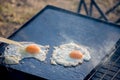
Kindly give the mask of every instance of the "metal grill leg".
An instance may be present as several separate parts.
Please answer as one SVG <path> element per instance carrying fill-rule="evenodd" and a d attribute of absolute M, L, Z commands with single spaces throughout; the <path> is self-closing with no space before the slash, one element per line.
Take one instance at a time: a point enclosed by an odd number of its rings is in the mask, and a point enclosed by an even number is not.
<path fill-rule="evenodd" d="M 99 13 L 100 14 L 100 18 L 99 16 L 98 19 L 102 19 L 102 17 L 105 21 L 109 21 L 106 15 L 107 15 L 114 10 L 116 9 L 114 8 L 116 8 L 120 5 L 120 1 L 115 5 L 107 11 L 104 13 L 101 9 L 97 4 L 95 1 L 96 0 L 90 0 L 90 4 L 89 8 L 87 8 L 87 4 L 86 4 L 85 0 L 80 0 L 80 2 L 78 8 L 77 13 L 80 13 L 82 8 L 82 6 L 83 6 L 86 13 L 86 15 L 91 16 L 92 16 L 93 12 L 93 7 L 95 7 Z M 120 23 L 120 18 L 114 22 L 115 23 Z"/>
<path fill-rule="evenodd" d="M 81 12 L 82 4 L 84 8 L 87 15 L 88 15 L 88 10 L 87 6 L 85 2 L 85 0 L 80 0 L 80 1 L 77 12 L 78 13 L 79 13 Z"/>

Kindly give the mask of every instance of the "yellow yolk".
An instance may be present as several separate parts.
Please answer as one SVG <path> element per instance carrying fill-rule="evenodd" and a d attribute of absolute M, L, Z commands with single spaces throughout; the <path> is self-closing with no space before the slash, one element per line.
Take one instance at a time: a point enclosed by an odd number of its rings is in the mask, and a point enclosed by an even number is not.
<path fill-rule="evenodd" d="M 80 51 L 76 50 L 75 50 L 71 52 L 69 56 L 74 59 L 80 59 L 84 56 L 83 55 Z"/>
<path fill-rule="evenodd" d="M 25 50 L 26 50 L 26 52 L 33 54 L 41 52 L 40 51 L 40 47 L 34 44 L 30 44 L 32 45 L 28 45 Z"/>

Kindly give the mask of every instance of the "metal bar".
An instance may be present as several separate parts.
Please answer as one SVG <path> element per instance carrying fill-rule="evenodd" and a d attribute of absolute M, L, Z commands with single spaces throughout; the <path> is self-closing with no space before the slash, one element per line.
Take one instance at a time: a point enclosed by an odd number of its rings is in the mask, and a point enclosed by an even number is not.
<path fill-rule="evenodd" d="M 120 71 L 119 69 L 116 74 L 115 72 L 115 74 L 111 80 L 114 80 L 115 76 L 117 76 L 117 75 Z"/>
<path fill-rule="evenodd" d="M 89 15 L 90 16 L 92 16 L 93 6 L 92 0 L 91 0 L 90 4 Z"/>
<path fill-rule="evenodd" d="M 96 8 L 97 8 L 98 12 L 102 15 L 105 20 L 108 21 L 107 17 L 105 15 L 102 11 L 98 6 L 94 0 L 91 0 Z"/>
<path fill-rule="evenodd" d="M 78 8 L 77 13 L 80 13 L 82 6 L 84 0 L 81 0 L 79 3 L 79 4 Z"/>
<path fill-rule="evenodd" d="M 111 12 L 120 5 L 120 2 L 118 3 L 106 12 L 105 14 L 109 14 Z"/>
<path fill-rule="evenodd" d="M 79 6 L 77 12 L 78 13 L 80 13 L 82 6 L 83 5 L 85 11 L 88 16 L 88 11 L 87 6 L 84 0 L 81 0 L 79 4 Z"/>
<path fill-rule="evenodd" d="M 115 73 L 111 80 L 113 80 L 117 75 L 120 71 L 120 69 L 116 72 L 118 73 Z M 116 63 L 120 58 L 120 57 L 115 61 Z"/>
<path fill-rule="evenodd" d="M 83 3 L 86 14 L 88 15 L 88 11 L 87 6 L 85 2 L 85 0 L 83 0 Z"/>
<path fill-rule="evenodd" d="M 119 2 L 107 11 L 104 13 L 107 15 L 120 5 L 120 2 Z M 101 16 L 98 18 L 101 19 L 103 17 Z"/>
<path fill-rule="evenodd" d="M 116 59 L 114 62 L 112 62 L 111 66 L 109 66 L 107 70 L 106 70 L 104 74 L 103 72 L 103 76 L 98 80 L 103 80 L 103 78 L 104 78 L 108 71 L 111 67 L 112 66 L 118 67 L 120 67 L 115 65 L 115 64 L 120 58 L 120 56 L 117 58 Z M 95 75 L 99 68 L 97 69 L 96 69 L 94 73 L 89 77 L 90 78 L 86 80 L 91 80 L 94 75 Z M 113 78 L 118 74 L 120 70 L 119 71 L 118 70 L 116 74 L 115 72 L 115 75 L 111 78 Z M 114 52 L 118 49 L 120 48 L 120 45 L 119 45 Z M 111 56 L 108 56 L 110 57 L 106 60 L 110 60 L 111 58 Z M 105 61 L 104 65 L 106 63 Z M 104 66 L 103 63 L 102 65 Z"/>
<path fill-rule="evenodd" d="M 109 66 L 107 70 L 101 78 L 100 80 L 102 80 L 106 75 L 108 71 L 109 69 L 110 71 L 111 66 L 113 66 L 120 58 L 119 56 L 112 64 L 113 65 Z M 117 73 L 115 73 L 111 80 L 113 80 L 115 76 L 119 73 L 120 70 L 118 70 Z"/>

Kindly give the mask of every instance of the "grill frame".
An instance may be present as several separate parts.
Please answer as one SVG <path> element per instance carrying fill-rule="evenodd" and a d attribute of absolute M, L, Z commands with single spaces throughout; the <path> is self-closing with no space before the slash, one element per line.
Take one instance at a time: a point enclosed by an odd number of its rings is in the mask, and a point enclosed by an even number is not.
<path fill-rule="evenodd" d="M 114 53 L 111 53 L 111 56 L 110 54 L 108 58 L 107 56 L 107 60 L 105 56 L 105 58 L 99 65 L 98 63 L 98 67 L 97 65 L 96 68 L 91 71 L 90 74 L 87 75 L 84 80 L 92 80 L 90 79 L 94 80 L 98 79 L 96 80 L 119 80 L 120 79 L 119 74 L 120 76 L 120 38 L 116 44 L 116 50 L 112 52 Z M 117 66 L 116 64 L 118 60 L 119 60 L 119 62 Z"/>

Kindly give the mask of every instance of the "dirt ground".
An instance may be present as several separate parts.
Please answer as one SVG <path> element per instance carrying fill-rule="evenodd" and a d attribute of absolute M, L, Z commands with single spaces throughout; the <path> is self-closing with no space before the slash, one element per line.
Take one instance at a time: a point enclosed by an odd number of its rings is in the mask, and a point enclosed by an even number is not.
<path fill-rule="evenodd" d="M 0 0 L 0 36 L 5 37 L 6 37 L 10 36 L 13 32 L 21 27 L 21 25 L 22 25 L 26 22 L 39 11 L 45 7 L 47 5 L 52 5 L 68 10 L 75 12 L 77 12 L 78 7 L 79 3 L 80 0 Z M 105 12 L 116 3 L 120 0 L 95 0 L 103 11 L 104 12 Z M 110 14 L 106 17 L 112 21 L 114 21 L 120 17 L 120 6 Z M 97 9 L 96 11 L 94 7 L 94 11 L 93 15 L 94 17 L 98 17 L 99 15 L 97 11 Z M 89 7 L 89 1 L 91 0 L 85 0 Z M 81 14 L 85 14 L 83 9 L 81 13 Z"/>

